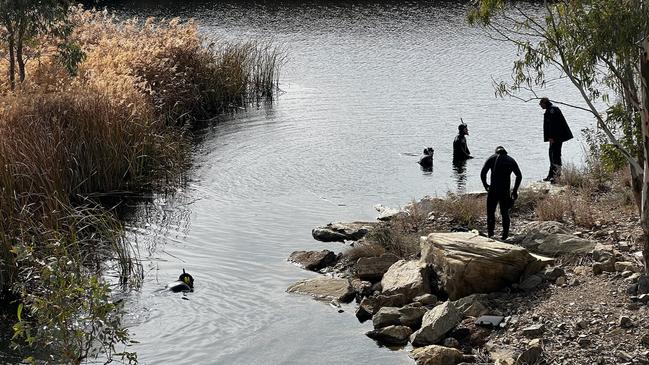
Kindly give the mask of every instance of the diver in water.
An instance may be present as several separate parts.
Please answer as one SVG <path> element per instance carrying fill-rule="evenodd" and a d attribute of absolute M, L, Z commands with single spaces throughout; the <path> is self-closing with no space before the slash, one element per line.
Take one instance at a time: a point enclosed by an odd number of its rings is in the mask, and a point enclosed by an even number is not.
<path fill-rule="evenodd" d="M 483 167 L 480 176 L 484 187 L 487 192 L 487 228 L 489 237 L 494 236 L 495 222 L 495 212 L 497 204 L 500 207 L 503 229 L 501 237 L 504 241 L 508 236 L 510 223 L 509 210 L 518 196 L 518 191 L 522 178 L 521 172 L 515 160 L 507 154 L 507 152 L 502 146 L 498 146 L 495 151 L 495 154 L 488 158 Z M 513 172 L 516 177 L 513 190 L 510 195 L 511 182 L 509 177 Z M 487 184 L 486 179 L 487 174 L 491 169 L 490 180 L 491 184 Z"/>
<path fill-rule="evenodd" d="M 466 137 L 469 133 L 468 126 L 463 123 L 458 126 L 458 134 L 455 138 L 453 142 L 453 160 L 455 161 L 471 159 L 474 157 L 471 155 L 467 145 Z"/>
<path fill-rule="evenodd" d="M 193 292 L 194 281 L 193 277 L 189 274 L 185 272 L 185 269 L 183 269 L 183 273 L 179 276 L 178 280 L 168 284 L 167 289 L 173 292 Z"/>
<path fill-rule="evenodd" d="M 428 147 L 423 150 L 423 154 L 420 158 L 419 162 L 418 162 L 424 170 L 432 170 L 433 164 L 434 149 L 432 147 Z"/>

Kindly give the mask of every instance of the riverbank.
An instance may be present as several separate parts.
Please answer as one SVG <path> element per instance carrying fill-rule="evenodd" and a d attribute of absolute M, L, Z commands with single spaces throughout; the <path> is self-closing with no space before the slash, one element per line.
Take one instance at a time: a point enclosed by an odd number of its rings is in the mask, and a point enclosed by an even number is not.
<path fill-rule="evenodd" d="M 120 307 L 111 300 L 111 289 L 102 274 L 109 270 L 117 272 L 122 285 L 137 286 L 142 274 L 136 252 L 124 238 L 122 224 L 111 209 L 102 205 L 102 198 L 173 190 L 182 180 L 182 174 L 189 165 L 191 127 L 205 122 L 216 114 L 247 106 L 252 101 L 272 100 L 283 53 L 272 46 L 252 42 L 207 44 L 194 23 L 175 20 L 116 20 L 110 13 L 75 9 L 70 16 L 73 32 L 67 41 L 78 46 L 83 55 L 73 72 L 61 61 L 56 37 L 45 37 L 34 40 L 25 51 L 39 60 L 26 63 L 26 79 L 13 90 L 5 79 L 1 82 L 0 121 L 0 177 L 3 188 L 0 194 L 0 283 L 5 301 L 16 301 L 7 319 L 16 323 L 14 341 L 20 356 L 27 357 L 37 350 L 61 362 L 78 362 L 101 353 L 109 358 L 115 355 L 135 362 L 135 354 L 117 351 L 115 346 L 129 345 L 130 338 L 120 319 Z M 4 63 L 2 73 L 8 73 Z"/>
<path fill-rule="evenodd" d="M 561 186 L 537 183 L 523 189 L 512 211 L 513 218 L 512 237 L 504 244 L 482 238 L 478 233 L 462 232 L 474 229 L 484 232 L 484 193 L 477 193 L 440 199 L 426 198 L 395 210 L 382 209 L 381 221 L 325 226 L 314 230 L 314 237 L 325 240 L 352 242 L 351 247 L 338 254 L 326 251 L 293 253 L 290 259 L 313 270 L 332 275 L 333 292 L 321 291 L 329 280 L 320 277 L 315 290 L 307 280 L 289 288 L 290 292 L 312 294 L 336 302 L 356 299 L 356 317 L 362 321 L 372 319 L 374 329 L 366 334 L 380 343 L 408 351 L 419 364 L 457 364 L 464 361 L 494 364 L 576 364 L 643 363 L 647 361 L 645 324 L 648 281 L 635 243 L 641 232 L 627 177 L 623 172 L 609 174 L 601 170 L 579 171 L 567 168 Z M 482 315 L 492 315 L 499 324 L 492 326 L 477 325 Z"/>

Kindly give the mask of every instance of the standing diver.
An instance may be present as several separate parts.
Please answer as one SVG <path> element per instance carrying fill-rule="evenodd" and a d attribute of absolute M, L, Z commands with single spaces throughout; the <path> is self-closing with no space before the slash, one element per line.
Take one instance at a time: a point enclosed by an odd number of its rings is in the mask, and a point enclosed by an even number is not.
<path fill-rule="evenodd" d="M 520 170 L 516 162 L 512 157 L 508 156 L 507 152 L 502 146 L 498 146 L 495 151 L 495 154 L 488 158 L 483 167 L 480 176 L 484 187 L 487 192 L 487 228 L 489 237 L 494 236 L 495 222 L 495 215 L 496 205 L 499 205 L 502 219 L 503 230 L 501 238 L 504 240 L 508 238 L 510 222 L 509 210 L 513 202 L 518 196 L 518 189 L 521 183 L 522 175 Z M 510 176 L 513 171 L 516 177 L 513 190 L 510 196 Z M 490 179 L 491 185 L 487 184 L 486 179 L 486 174 L 491 169 Z"/>
<path fill-rule="evenodd" d="M 552 104 L 550 100 L 546 97 L 542 97 L 539 103 L 540 107 L 545 110 L 543 127 L 544 141 L 549 143 L 549 155 L 550 165 L 548 174 L 544 181 L 548 181 L 554 183 L 556 178 L 560 176 L 562 164 L 561 158 L 562 150 L 562 144 L 567 141 L 573 138 L 572 133 L 560 109 Z"/>
<path fill-rule="evenodd" d="M 458 134 L 455 138 L 453 142 L 453 162 L 462 161 L 473 158 L 471 155 L 467 145 L 466 137 L 465 136 L 469 134 L 468 126 L 463 123 L 458 126 Z"/>

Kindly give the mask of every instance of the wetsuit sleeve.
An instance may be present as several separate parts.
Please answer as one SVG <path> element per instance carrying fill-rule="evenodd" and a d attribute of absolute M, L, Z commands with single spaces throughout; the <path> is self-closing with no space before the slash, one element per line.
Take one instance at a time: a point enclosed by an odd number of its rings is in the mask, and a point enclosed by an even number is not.
<path fill-rule="evenodd" d="M 483 185 L 488 191 L 488 186 L 489 186 L 486 181 L 486 177 L 487 173 L 491 168 L 493 164 L 493 156 L 486 161 L 481 171 L 480 176 Z"/>
<path fill-rule="evenodd" d="M 516 177 L 514 186 L 513 191 L 517 192 L 520 186 L 522 179 L 522 174 L 518 165 L 515 160 L 512 159 L 513 163 L 513 170 L 512 170 Z"/>

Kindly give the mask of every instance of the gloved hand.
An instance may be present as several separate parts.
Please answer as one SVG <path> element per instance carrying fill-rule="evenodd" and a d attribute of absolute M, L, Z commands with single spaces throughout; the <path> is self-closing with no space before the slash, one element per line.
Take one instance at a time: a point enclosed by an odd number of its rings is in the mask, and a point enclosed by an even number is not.
<path fill-rule="evenodd" d="M 518 197 L 518 193 L 516 190 L 511 193 L 511 198 L 512 200 L 516 200 Z"/>
<path fill-rule="evenodd" d="M 486 191 L 488 192 L 489 191 L 490 185 L 486 184 L 483 185 Z"/>

